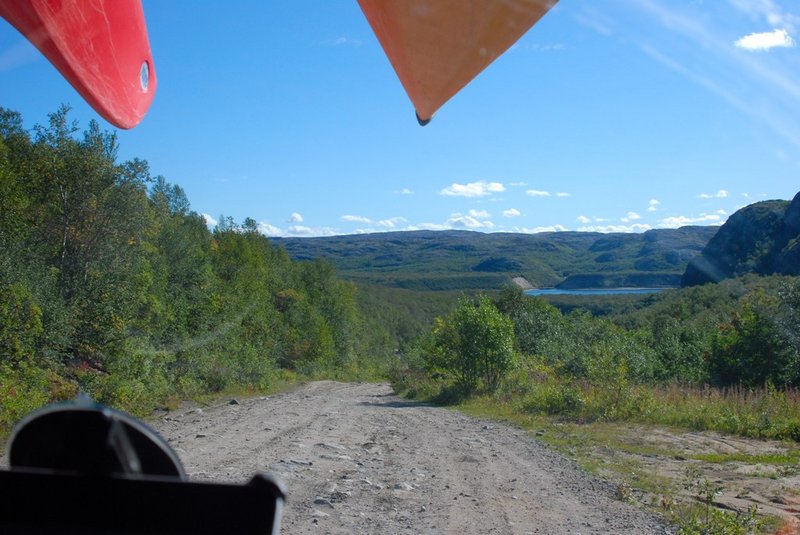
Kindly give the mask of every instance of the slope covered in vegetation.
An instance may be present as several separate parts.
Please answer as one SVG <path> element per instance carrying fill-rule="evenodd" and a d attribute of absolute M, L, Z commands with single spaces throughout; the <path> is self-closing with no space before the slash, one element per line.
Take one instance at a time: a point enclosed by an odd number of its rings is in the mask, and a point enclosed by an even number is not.
<path fill-rule="evenodd" d="M 357 307 L 354 285 L 338 280 L 334 267 L 323 260 L 298 263 L 258 233 L 254 219 L 239 224 L 225 217 L 212 233 L 201 216 L 192 211 L 183 189 L 151 174 L 144 160 L 118 162 L 116 136 L 101 131 L 94 121 L 81 136 L 64 108 L 51 115 L 49 124 L 27 132 L 18 113 L 0 109 L 0 420 L 0 429 L 47 400 L 69 398 L 81 389 L 99 401 L 142 414 L 171 396 L 185 397 L 232 388 L 266 388 L 280 370 L 356 376 L 370 371 L 377 355 L 389 353 L 388 337 L 377 324 L 368 329 Z M 369 348 L 370 363 L 361 358 Z"/>
<path fill-rule="evenodd" d="M 523 276 L 536 287 L 585 288 L 635 286 L 676 287 L 689 260 L 699 253 L 716 231 L 716 227 L 684 227 L 679 229 L 658 229 L 639 234 L 622 233 L 614 234 L 567 232 L 531 234 L 497 233 L 490 234 L 466 231 L 418 231 L 308 238 L 289 238 L 275 239 L 296 259 L 327 258 L 336 265 L 344 277 L 352 280 L 415 290 L 499 290 L 514 277 Z"/>
<path fill-rule="evenodd" d="M 640 307 L 599 318 L 577 309 L 565 315 L 541 298 L 526 297 L 517 289 L 508 289 L 493 299 L 461 300 L 452 312 L 436 321 L 428 336 L 421 340 L 418 352 L 396 376 L 398 386 L 414 394 L 443 400 L 456 399 L 482 392 L 494 395 L 523 413 L 548 414 L 581 421 L 602 420 L 628 420 L 674 424 L 697 429 L 709 428 L 752 436 L 800 439 L 800 407 L 797 403 L 797 388 L 800 382 L 800 281 L 797 277 L 750 277 L 666 292 L 652 296 Z M 480 330 L 472 319 L 480 309 L 489 309 L 479 316 L 493 319 L 480 321 Z M 497 349 L 513 346 L 514 356 Z M 514 327 L 509 333 L 505 321 L 510 321 Z M 507 319 L 496 319 L 498 313 Z"/>

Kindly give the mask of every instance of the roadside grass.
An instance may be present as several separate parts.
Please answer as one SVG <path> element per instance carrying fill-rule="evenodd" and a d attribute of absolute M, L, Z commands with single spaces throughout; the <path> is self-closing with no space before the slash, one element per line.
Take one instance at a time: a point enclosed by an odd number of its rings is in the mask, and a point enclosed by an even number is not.
<path fill-rule="evenodd" d="M 772 466 L 778 469 L 795 470 L 800 459 L 800 448 L 790 444 L 785 452 L 753 455 L 741 453 L 687 454 L 683 451 L 642 440 L 651 425 L 626 422 L 597 421 L 580 423 L 573 421 L 566 421 L 556 416 L 527 414 L 508 402 L 489 395 L 483 395 L 464 400 L 451 407 L 474 417 L 504 421 L 525 429 L 541 441 L 575 462 L 588 472 L 610 480 L 616 484 L 616 495 L 618 499 L 643 506 L 659 514 L 676 526 L 681 534 L 708 533 L 773 533 L 782 528 L 783 522 L 780 518 L 761 514 L 756 507 L 740 514 L 721 510 L 714 505 L 717 489 L 704 471 L 694 468 L 705 463 L 719 464 L 732 462 Z M 679 460 L 688 467 L 685 472 L 670 476 L 655 471 L 639 459 L 648 459 L 656 463 L 661 459 Z M 686 429 L 671 428 L 678 434 Z"/>
<path fill-rule="evenodd" d="M 800 389 L 791 387 L 779 389 L 769 385 L 759 388 L 745 388 L 741 386 L 722 388 L 700 387 L 672 384 L 673 385 L 652 387 L 652 394 L 657 410 L 650 411 L 642 421 L 657 424 L 678 426 L 694 430 L 711 430 L 748 437 L 800 441 Z"/>
<path fill-rule="evenodd" d="M 612 379 L 601 384 L 573 380 L 540 363 L 528 367 L 515 370 L 498 392 L 480 394 L 468 398 L 461 396 L 445 383 L 424 377 L 415 377 L 395 387 L 407 396 L 449 406 L 472 416 L 503 421 L 523 428 L 591 473 L 616 482 L 618 499 L 640 504 L 662 515 L 683 533 L 765 533 L 780 530 L 783 521 L 755 509 L 735 513 L 719 509 L 715 502 L 714 465 L 724 469 L 728 462 L 752 466 L 752 476 L 777 480 L 797 474 L 800 469 L 800 393 L 797 389 L 776 389 L 770 385 L 755 389 L 736 387 L 725 389 L 679 385 L 654 386 L 638 385 Z M 759 439 L 778 439 L 784 444 L 780 451 L 763 453 L 688 451 L 675 443 L 644 440 L 656 428 L 678 436 L 690 431 L 710 431 Z M 673 466 L 672 472 L 653 468 L 663 461 Z M 701 472 L 691 472 L 691 467 L 702 467 Z M 786 495 L 798 495 L 787 488 Z"/>

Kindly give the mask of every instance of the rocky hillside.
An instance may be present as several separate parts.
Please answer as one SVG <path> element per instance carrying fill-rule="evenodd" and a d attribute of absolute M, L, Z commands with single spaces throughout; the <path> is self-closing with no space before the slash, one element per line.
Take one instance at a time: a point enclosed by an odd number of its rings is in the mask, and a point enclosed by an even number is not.
<path fill-rule="evenodd" d="M 689 286 L 719 281 L 728 278 L 750 273 L 767 275 L 771 274 L 800 275 L 800 192 L 792 201 L 774 200 L 759 202 L 745 207 L 734 213 L 709 242 L 700 255 L 690 262 L 681 280 L 681 286 Z"/>

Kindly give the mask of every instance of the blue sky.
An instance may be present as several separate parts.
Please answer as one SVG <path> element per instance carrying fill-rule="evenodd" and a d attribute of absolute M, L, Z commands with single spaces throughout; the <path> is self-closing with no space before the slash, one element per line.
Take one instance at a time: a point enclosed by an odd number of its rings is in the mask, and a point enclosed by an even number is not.
<path fill-rule="evenodd" d="M 720 224 L 737 209 L 757 200 L 794 197 L 800 183 L 800 3 L 765 0 L 665 0 L 563 0 L 506 53 L 439 111 L 428 127 L 418 127 L 411 104 L 355 0 L 215 2 L 145 0 L 144 5 L 159 84 L 153 107 L 138 128 L 119 132 L 121 158 L 142 157 L 150 162 L 152 172 L 184 187 L 195 210 L 215 221 L 222 213 L 239 221 L 252 216 L 266 235 L 305 236 L 393 230 L 452 228 L 485 231 L 537 232 L 555 230 L 639 231 L 693 224 Z M 21 112 L 28 127 L 41 123 L 62 103 L 69 104 L 82 127 L 96 115 L 46 61 L 6 23 L 0 20 L 0 105 Z"/>

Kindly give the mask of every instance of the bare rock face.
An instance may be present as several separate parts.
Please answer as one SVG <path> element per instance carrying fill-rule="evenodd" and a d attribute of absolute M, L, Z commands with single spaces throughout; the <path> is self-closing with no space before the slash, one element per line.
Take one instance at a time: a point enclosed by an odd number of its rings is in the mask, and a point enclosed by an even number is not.
<path fill-rule="evenodd" d="M 734 213 L 709 242 L 701 254 L 690 262 L 681 280 L 682 287 L 720 281 L 727 278 L 753 273 L 765 275 L 773 274 L 800 275 L 800 192 L 791 202 L 780 200 L 764 201 L 747 206 Z"/>
<path fill-rule="evenodd" d="M 783 248 L 776 259 L 775 270 L 780 273 L 794 275 L 800 275 L 800 192 L 794 198 L 787 209 L 784 218 L 784 222 L 788 238 Z"/>

